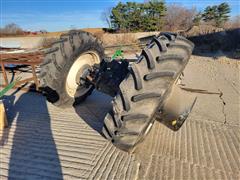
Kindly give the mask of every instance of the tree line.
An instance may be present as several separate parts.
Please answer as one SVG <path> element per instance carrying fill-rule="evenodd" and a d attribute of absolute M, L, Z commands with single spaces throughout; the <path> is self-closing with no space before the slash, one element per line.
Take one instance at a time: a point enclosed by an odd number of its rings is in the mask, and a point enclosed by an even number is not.
<path fill-rule="evenodd" d="M 218 5 L 210 6 L 206 7 L 203 12 L 197 12 L 195 8 L 187 8 L 183 6 L 175 4 L 168 5 L 162 0 L 150 0 L 143 3 L 130 2 L 124 3 L 120 2 L 114 7 L 109 9 L 103 13 L 102 17 L 107 24 L 108 24 L 109 28 L 119 31 L 127 32 L 146 31 L 153 31 L 168 30 L 172 31 L 177 30 L 184 30 L 194 25 L 198 25 L 203 22 L 219 27 L 222 27 L 229 19 L 231 10 L 229 4 L 224 2 Z"/>

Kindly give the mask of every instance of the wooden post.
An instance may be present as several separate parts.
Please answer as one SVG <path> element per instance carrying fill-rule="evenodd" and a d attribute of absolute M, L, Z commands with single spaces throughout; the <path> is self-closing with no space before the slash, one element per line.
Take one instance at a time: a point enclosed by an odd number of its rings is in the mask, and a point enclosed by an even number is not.
<path fill-rule="evenodd" d="M 7 75 L 3 61 L 1 61 L 1 66 L 2 70 L 5 83 L 5 86 L 9 85 L 8 84 L 8 80 Z"/>
<path fill-rule="evenodd" d="M 5 110 L 4 105 L 2 101 L 0 101 L 0 130 L 2 130 L 7 127 L 8 127 L 8 124 Z"/>
<path fill-rule="evenodd" d="M 39 89 L 39 82 L 36 74 L 35 65 L 31 65 L 32 69 L 33 78 L 36 88 L 37 92 Z"/>

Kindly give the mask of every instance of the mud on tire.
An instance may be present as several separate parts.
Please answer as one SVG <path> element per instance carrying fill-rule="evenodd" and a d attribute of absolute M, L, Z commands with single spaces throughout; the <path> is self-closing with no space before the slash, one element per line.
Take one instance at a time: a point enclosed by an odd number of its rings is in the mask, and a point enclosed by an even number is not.
<path fill-rule="evenodd" d="M 193 49 L 194 45 L 189 41 L 183 37 L 174 34 L 164 33 L 153 39 L 149 45 L 144 48 L 138 61 L 138 62 L 132 64 L 130 68 L 130 72 L 126 78 L 121 83 L 119 92 L 117 96 L 115 96 L 112 102 L 113 106 L 112 110 L 107 114 L 104 120 L 104 125 L 102 129 L 103 135 L 116 146 L 122 150 L 129 151 L 135 146 L 144 138 L 151 128 L 154 122 L 154 115 L 158 109 L 160 109 L 171 90 L 172 85 L 177 79 L 187 64 Z"/>
<path fill-rule="evenodd" d="M 45 51 L 46 56 L 43 62 L 40 66 L 41 68 L 41 72 L 39 76 L 41 88 L 48 101 L 52 103 L 57 106 L 64 107 L 70 106 L 76 103 L 83 101 L 89 95 L 90 95 L 94 88 L 92 86 L 84 89 L 84 87 L 77 87 L 76 92 L 70 88 L 68 88 L 67 82 L 67 78 L 70 70 L 75 63 L 79 57 L 87 54 L 92 55 L 97 58 L 98 64 L 103 59 L 104 55 L 104 51 L 103 47 L 101 43 L 97 38 L 90 34 L 86 32 L 82 31 L 71 31 L 67 33 L 62 35 L 61 35 L 60 39 L 53 44 L 52 47 Z M 87 65 L 80 65 L 83 66 L 89 66 L 93 64 L 93 62 L 86 62 L 90 60 L 85 60 Z M 70 77 L 69 86 L 72 86 L 71 80 L 76 81 L 75 77 Z"/>

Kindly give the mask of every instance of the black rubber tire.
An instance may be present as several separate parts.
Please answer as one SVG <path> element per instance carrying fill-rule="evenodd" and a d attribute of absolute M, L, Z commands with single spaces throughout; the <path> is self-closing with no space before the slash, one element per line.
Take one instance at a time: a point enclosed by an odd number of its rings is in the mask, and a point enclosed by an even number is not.
<path fill-rule="evenodd" d="M 60 39 L 54 43 L 53 43 L 52 47 L 45 51 L 46 55 L 43 62 L 40 66 L 41 67 L 41 71 L 39 76 L 41 89 L 44 95 L 46 96 L 47 100 L 57 106 L 65 108 L 81 102 L 85 100 L 91 93 L 95 87 L 91 87 L 86 93 L 79 95 L 78 91 L 74 97 L 69 96 L 66 90 L 65 86 L 67 75 L 71 67 L 77 58 L 82 54 L 89 51 L 94 51 L 100 58 L 100 62 L 104 57 L 104 49 L 101 42 L 95 37 L 91 34 L 87 32 L 81 31 L 69 31 L 68 33 L 61 35 Z"/>
<path fill-rule="evenodd" d="M 112 102 L 113 106 L 112 110 L 107 114 L 104 120 L 104 125 L 102 129 L 103 135 L 116 146 L 121 149 L 126 151 L 130 151 L 147 135 L 153 124 L 154 120 L 154 116 L 158 109 L 163 105 L 165 100 L 170 92 L 173 84 L 177 79 L 187 64 L 192 52 L 194 45 L 189 41 L 183 37 L 168 33 L 163 33 L 153 39 L 149 45 L 145 47 L 138 61 L 130 66 L 130 70 L 128 76 L 121 82 L 120 87 L 119 94 L 115 96 Z"/>

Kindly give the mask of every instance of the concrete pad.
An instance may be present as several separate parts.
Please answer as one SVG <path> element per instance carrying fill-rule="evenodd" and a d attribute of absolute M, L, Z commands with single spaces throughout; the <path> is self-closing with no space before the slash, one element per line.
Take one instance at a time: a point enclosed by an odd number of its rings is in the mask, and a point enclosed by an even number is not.
<path fill-rule="evenodd" d="M 3 136 L 0 140 L 0 179 L 121 179 L 157 179 L 227 179 L 239 179 L 240 165 L 240 147 L 239 114 L 240 110 L 239 91 L 240 87 L 239 74 L 239 62 L 226 58 L 215 61 L 211 58 L 193 56 L 185 71 L 183 82 L 186 87 L 202 89 L 223 94 L 203 94 L 195 93 L 198 97 L 197 102 L 187 121 L 179 131 L 173 132 L 156 121 L 150 133 L 142 144 L 138 146 L 132 155 L 117 149 L 103 138 L 100 132 L 105 115 L 111 107 L 111 98 L 103 94 L 95 92 L 84 102 L 75 108 L 60 109 L 47 102 L 41 94 L 24 92 L 13 94 L 9 93 L 4 99 L 8 117 L 11 126 L 3 131 Z"/>
<path fill-rule="evenodd" d="M 48 103 L 42 95 L 34 93 L 17 93 L 17 94 L 4 97 L 4 102 L 7 108 L 7 112 L 10 122 L 10 127 L 3 132 L 4 136 L 0 140 L 0 144 L 1 148 L 0 152 L 1 160 L 0 165 L 1 179 L 12 179 L 16 178 L 25 179 L 102 179 L 123 177 L 118 179 L 134 179 L 137 175 L 138 164 L 135 159 L 135 157 L 117 149 L 110 143 L 103 138 L 98 132 L 93 129 L 76 113 L 74 108 L 65 109 L 64 111 Z M 80 115 L 86 118 L 91 118 L 92 114 L 89 107 L 84 107 Z M 96 115 L 95 120 L 103 121 L 102 116 Z M 102 104 L 106 104 L 104 100 Z"/>

